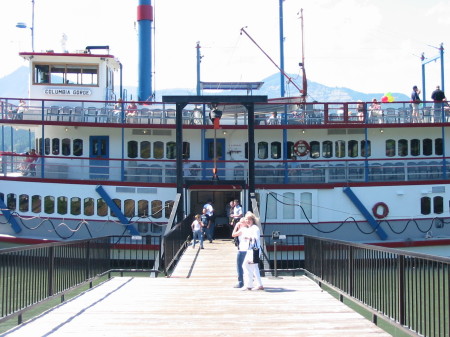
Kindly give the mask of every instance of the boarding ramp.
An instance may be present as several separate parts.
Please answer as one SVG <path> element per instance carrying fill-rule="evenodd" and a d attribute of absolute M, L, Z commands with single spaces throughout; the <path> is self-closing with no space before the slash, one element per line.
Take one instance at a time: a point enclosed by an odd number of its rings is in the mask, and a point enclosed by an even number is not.
<path fill-rule="evenodd" d="M 186 335 L 205 336 L 233 336 L 253 334 L 259 336 L 337 336 L 337 330 L 340 336 L 391 336 L 320 288 L 317 284 L 305 276 L 274 278 L 263 278 L 265 291 L 244 291 L 232 287 L 236 282 L 236 257 L 237 251 L 231 240 L 216 240 L 211 243 L 205 242 L 204 249 L 188 247 L 170 277 L 148 278 L 116 277 L 70 301 L 60 305 L 37 318 L 12 330 L 5 336 L 58 336 L 75 335 L 92 336 L 96 335 L 127 336 L 182 336 Z"/>

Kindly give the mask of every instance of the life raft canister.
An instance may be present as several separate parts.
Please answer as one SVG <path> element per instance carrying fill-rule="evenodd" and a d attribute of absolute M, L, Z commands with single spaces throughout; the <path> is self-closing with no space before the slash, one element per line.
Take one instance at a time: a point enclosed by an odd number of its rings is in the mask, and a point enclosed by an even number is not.
<path fill-rule="evenodd" d="M 310 150 L 310 146 L 307 141 L 302 140 L 298 140 L 294 145 L 293 149 L 294 153 L 298 156 L 304 156 L 308 154 Z"/>
<path fill-rule="evenodd" d="M 389 211 L 389 209 L 387 205 L 383 202 L 377 202 L 372 208 L 372 212 L 375 217 L 379 219 L 383 219 L 384 218 L 388 215 Z M 381 208 L 381 214 L 379 211 Z"/>

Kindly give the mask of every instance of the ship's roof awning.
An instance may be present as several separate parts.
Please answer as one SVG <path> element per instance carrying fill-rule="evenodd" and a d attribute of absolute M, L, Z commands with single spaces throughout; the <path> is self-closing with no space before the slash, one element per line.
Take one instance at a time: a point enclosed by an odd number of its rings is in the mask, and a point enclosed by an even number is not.
<path fill-rule="evenodd" d="M 202 82 L 201 80 L 200 84 L 200 88 L 203 90 L 244 90 L 251 91 L 260 89 L 264 82 Z"/>

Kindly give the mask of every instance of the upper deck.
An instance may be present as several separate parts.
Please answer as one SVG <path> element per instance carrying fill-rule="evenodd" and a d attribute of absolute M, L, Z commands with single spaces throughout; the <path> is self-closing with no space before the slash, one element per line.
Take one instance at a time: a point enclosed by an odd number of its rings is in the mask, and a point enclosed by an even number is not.
<path fill-rule="evenodd" d="M 414 127 L 410 124 L 432 124 L 429 126 L 440 126 L 450 121 L 450 106 L 446 105 L 435 109 L 432 102 L 425 102 L 416 110 L 412 109 L 409 102 L 381 103 L 377 109 L 373 109 L 370 102 L 361 102 L 295 103 L 295 99 L 286 99 L 287 103 L 271 100 L 267 103 L 259 103 L 255 105 L 255 128 L 262 128 L 268 126 L 278 128 L 352 128 L 389 126 L 404 127 Z M 155 125 L 175 125 L 175 105 L 164 103 L 145 103 L 130 110 L 129 102 L 113 101 L 68 99 L 27 99 L 21 104 L 19 99 L 13 98 L 0 98 L 0 120 L 2 124 L 34 124 L 38 125 L 47 124 L 55 124 L 50 122 L 63 122 L 68 125 L 79 123 L 86 126 L 105 127 L 124 127 L 143 128 Z M 220 104 L 218 108 L 222 114 L 220 122 L 222 127 L 248 126 L 248 116 L 244 105 Z M 184 108 L 182 114 L 183 124 L 208 127 L 212 125 L 209 114 L 211 110 L 207 104 L 198 104 L 192 103 Z M 82 96 L 88 94 L 89 89 L 51 88 L 45 91 L 53 95 L 67 95 Z"/>

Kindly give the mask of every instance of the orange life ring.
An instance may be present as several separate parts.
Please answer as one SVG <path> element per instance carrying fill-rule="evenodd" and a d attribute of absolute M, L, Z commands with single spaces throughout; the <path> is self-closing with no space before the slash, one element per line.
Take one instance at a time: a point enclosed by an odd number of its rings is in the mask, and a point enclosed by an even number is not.
<path fill-rule="evenodd" d="M 293 149 L 294 153 L 298 156 L 304 156 L 308 154 L 310 150 L 310 146 L 307 141 L 302 140 L 298 140 L 294 145 Z"/>
<path fill-rule="evenodd" d="M 381 219 L 385 218 L 388 214 L 389 213 L 389 209 L 387 205 L 383 202 L 379 202 L 375 204 L 372 209 L 373 214 L 376 218 Z M 382 212 L 380 214 L 378 211 L 381 206 L 381 208 Z"/>

